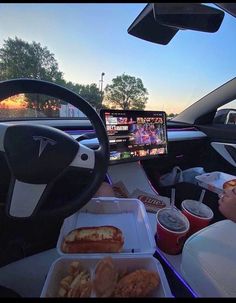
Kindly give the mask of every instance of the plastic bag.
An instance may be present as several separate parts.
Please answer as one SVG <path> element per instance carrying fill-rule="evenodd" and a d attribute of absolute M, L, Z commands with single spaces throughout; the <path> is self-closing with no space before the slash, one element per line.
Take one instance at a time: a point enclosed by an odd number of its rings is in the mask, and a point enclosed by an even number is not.
<path fill-rule="evenodd" d="M 173 185 L 180 182 L 184 182 L 183 181 L 182 171 L 180 167 L 176 166 L 172 169 L 172 171 L 160 177 L 159 182 L 160 186 L 168 186 Z"/>
<path fill-rule="evenodd" d="M 190 168 L 182 171 L 183 182 L 194 183 L 192 184 L 197 184 L 197 180 L 194 178 L 197 176 L 205 173 L 204 168 L 202 167 L 192 167 L 194 168 Z"/>
<path fill-rule="evenodd" d="M 184 170 L 177 166 L 175 166 L 172 170 L 172 171 L 160 177 L 159 184 L 161 186 L 170 186 L 180 182 L 186 182 L 196 184 L 198 184 L 197 180 L 194 178 L 197 176 L 205 173 L 204 168 L 202 167 L 195 167 Z"/>

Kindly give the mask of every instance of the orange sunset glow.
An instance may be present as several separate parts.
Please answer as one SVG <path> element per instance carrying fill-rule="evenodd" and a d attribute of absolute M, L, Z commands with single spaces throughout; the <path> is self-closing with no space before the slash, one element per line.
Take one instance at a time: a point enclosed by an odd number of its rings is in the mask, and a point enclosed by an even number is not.
<path fill-rule="evenodd" d="M 27 107 L 28 103 L 27 99 L 24 94 L 17 94 L 19 95 L 12 96 L 0 102 L 0 109 L 23 109 Z"/>

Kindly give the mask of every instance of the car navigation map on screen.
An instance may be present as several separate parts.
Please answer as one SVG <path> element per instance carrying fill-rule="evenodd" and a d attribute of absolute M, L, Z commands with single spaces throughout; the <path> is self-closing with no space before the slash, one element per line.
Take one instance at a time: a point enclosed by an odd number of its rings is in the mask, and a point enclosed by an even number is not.
<path fill-rule="evenodd" d="M 152 158 L 161 155 L 167 154 L 167 142 L 166 119 L 166 114 L 162 111 L 147 111 L 125 110 L 107 110 L 103 109 L 101 112 L 101 117 L 105 123 L 110 145 L 110 163 L 136 161 L 136 160 Z"/>

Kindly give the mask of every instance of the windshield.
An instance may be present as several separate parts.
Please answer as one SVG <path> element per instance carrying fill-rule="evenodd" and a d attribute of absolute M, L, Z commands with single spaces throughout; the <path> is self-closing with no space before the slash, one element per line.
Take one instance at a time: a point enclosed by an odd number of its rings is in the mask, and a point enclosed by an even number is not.
<path fill-rule="evenodd" d="M 142 3 L 130 4 L 123 3 L 117 4 L 108 3 L 98 4 L 85 3 L 55 4 L 6 4 L 0 4 L 0 17 L 1 21 L 0 34 L 0 80 L 26 77 L 46 80 L 55 82 L 79 93 L 97 110 L 103 107 L 109 108 L 159 110 L 165 111 L 170 118 L 174 116 L 206 94 L 235 76 L 236 64 L 235 56 L 236 50 L 235 36 L 236 28 L 236 18 L 226 13 L 220 29 L 215 33 L 206 33 L 187 30 L 178 32 L 171 42 L 165 46 L 152 43 L 133 37 L 127 33 L 127 29 L 146 5 Z M 51 112 L 45 115 L 53 118 L 55 113 L 60 113 L 57 102 L 48 104 L 44 102 L 44 106 L 50 106 Z M 25 116 L 41 117 L 44 113 L 37 108 L 31 107 Z M 18 103 L 23 109 L 31 103 L 26 100 L 27 96 L 20 95 Z M 127 98 L 122 91 L 122 86 L 133 87 Z M 11 101 L 1 102 L 0 106 L 1 110 L 8 105 L 9 109 Z M 6 111 L 0 116 L 6 119 Z"/>
<path fill-rule="evenodd" d="M 85 116 L 80 110 L 71 104 L 65 101 L 47 95 L 39 94 L 30 94 L 20 93 L 22 94 L 14 95 L 1 101 L 0 102 L 0 120 L 19 119 L 56 119 L 61 118 L 65 119 L 72 118 L 84 118 Z"/>

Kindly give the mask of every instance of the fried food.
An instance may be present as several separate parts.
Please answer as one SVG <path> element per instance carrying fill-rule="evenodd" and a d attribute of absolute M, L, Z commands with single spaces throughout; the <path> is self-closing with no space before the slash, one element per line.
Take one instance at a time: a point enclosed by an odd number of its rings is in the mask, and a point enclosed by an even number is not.
<path fill-rule="evenodd" d="M 112 257 L 107 257 L 98 262 L 95 272 L 95 277 L 93 283 L 94 289 L 97 297 L 110 297 L 112 294 L 116 286 L 118 277 L 118 273 L 112 261 Z"/>
<path fill-rule="evenodd" d="M 65 236 L 61 248 L 64 253 L 89 253 L 121 252 L 124 242 L 122 231 L 118 228 L 113 226 L 99 226 L 97 227 L 83 227 L 72 230 L 69 234 Z"/>
<path fill-rule="evenodd" d="M 223 185 L 223 189 L 232 189 L 236 187 L 236 179 L 231 179 L 233 180 L 226 181 Z"/>
<path fill-rule="evenodd" d="M 79 268 L 80 270 L 80 262 L 78 261 L 73 261 L 69 266 L 69 267 L 68 271 L 70 275 L 74 276 L 75 274 L 75 277 L 78 273 Z"/>
<path fill-rule="evenodd" d="M 60 283 L 60 287 L 58 292 L 58 296 L 61 297 L 90 297 L 92 289 L 92 284 L 90 276 L 90 273 L 86 270 L 82 269 L 79 262 L 72 262 L 69 267 L 69 271 L 70 275 L 68 275 L 61 280 Z"/>
<path fill-rule="evenodd" d="M 68 292 L 67 297 L 89 297 L 91 293 L 92 288 L 92 284 L 90 278 L 90 274 L 86 271 L 81 271 L 75 278 L 72 282 L 70 286 L 70 288 Z"/>
<path fill-rule="evenodd" d="M 126 275 L 128 274 L 127 268 L 123 268 L 125 269 L 119 270 L 118 275 L 118 281 Z"/>
<path fill-rule="evenodd" d="M 148 271 L 143 269 L 141 269 L 133 272 L 123 277 L 118 283 L 115 288 L 114 293 L 114 297 L 145 297 L 160 284 L 160 277 L 156 274 L 158 273 Z"/>
<path fill-rule="evenodd" d="M 72 282 L 74 278 L 73 276 L 69 275 L 67 276 L 61 280 L 60 285 L 60 286 L 66 290 L 67 291 L 68 291 Z"/>
<path fill-rule="evenodd" d="M 60 287 L 58 293 L 58 297 L 68 297 L 72 298 L 79 297 L 91 297 L 92 291 L 94 291 L 93 295 L 97 297 L 146 297 L 150 295 L 152 291 L 156 289 L 160 284 L 160 278 L 158 273 L 143 269 L 139 269 L 129 273 L 125 267 L 118 270 L 117 265 L 113 263 L 113 259 L 109 256 L 102 259 L 97 263 L 94 273 L 94 279 L 91 281 L 90 272 L 82 267 L 79 261 L 75 261 L 71 262 L 68 268 L 68 272 L 69 274 L 60 281 Z"/>
<path fill-rule="evenodd" d="M 115 194 L 115 197 L 120 198 L 129 198 L 129 193 L 126 187 L 122 181 L 120 181 L 112 185 L 113 190 Z"/>

